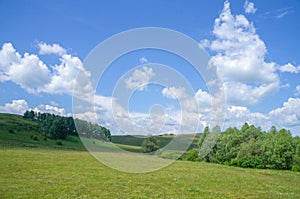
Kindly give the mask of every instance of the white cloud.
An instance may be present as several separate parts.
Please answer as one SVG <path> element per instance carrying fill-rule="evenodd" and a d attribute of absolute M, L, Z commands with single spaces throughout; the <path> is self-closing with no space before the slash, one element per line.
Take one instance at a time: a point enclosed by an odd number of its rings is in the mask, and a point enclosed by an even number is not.
<path fill-rule="evenodd" d="M 42 104 L 34 108 L 30 108 L 28 105 L 27 101 L 23 99 L 19 99 L 17 100 L 12 100 L 12 102 L 11 103 L 7 103 L 3 106 L 0 106 L 0 111 L 3 112 L 17 114 L 23 115 L 27 110 L 32 110 L 38 112 L 43 112 L 55 114 L 60 115 L 66 115 L 66 112 L 64 108 L 59 108 L 55 106 L 48 105 Z"/>
<path fill-rule="evenodd" d="M 6 81 L 10 80 L 14 82 L 19 85 L 28 92 L 32 93 L 37 92 L 41 89 L 48 83 L 49 79 L 50 71 L 44 63 L 39 59 L 37 55 L 25 53 L 23 57 L 15 50 L 11 43 L 7 43 L 2 46 L 0 53 L 0 76 L 1 74 L 0 81 Z"/>
<path fill-rule="evenodd" d="M 49 103 L 51 104 L 49 105 L 56 106 L 56 107 L 60 105 L 58 103 L 54 101 L 50 101 Z"/>
<path fill-rule="evenodd" d="M 10 77 L 11 80 L 21 86 L 22 88 L 31 93 L 38 92 L 49 82 L 49 78 L 50 72 L 46 65 L 40 60 L 39 59 L 36 55 L 25 53 L 24 56 L 19 63 L 13 63 L 7 73 Z"/>
<path fill-rule="evenodd" d="M 66 114 L 66 112 L 64 108 L 57 108 L 59 107 L 48 105 L 42 104 L 38 106 L 33 109 L 32 110 L 36 112 L 49 113 L 59 115 L 65 116 Z"/>
<path fill-rule="evenodd" d="M 254 13 L 258 10 L 254 7 L 254 3 L 250 2 L 247 0 L 246 0 L 244 4 L 244 7 L 245 13 Z"/>
<path fill-rule="evenodd" d="M 256 126 L 260 126 L 264 130 L 269 130 L 271 126 L 275 126 L 279 129 L 284 128 L 289 129 L 295 135 L 299 135 L 300 125 L 300 98 L 289 98 L 287 102 L 284 102 L 282 107 L 277 108 L 273 110 L 268 113 L 264 114 L 257 112 L 251 112 L 247 107 L 237 106 L 228 106 L 227 109 L 225 123 L 225 127 L 241 127 L 246 121 L 250 124 L 254 124 Z"/>
<path fill-rule="evenodd" d="M 3 112 L 17 114 L 22 114 L 27 110 L 29 109 L 27 102 L 23 99 L 18 99 L 20 100 L 12 100 L 12 103 L 7 103 L 3 106 L 0 106 L 0 111 Z"/>
<path fill-rule="evenodd" d="M 162 95 L 170 99 L 177 99 L 179 100 L 187 97 L 187 95 L 184 87 L 178 87 L 180 88 L 174 87 L 167 87 L 162 90 Z"/>
<path fill-rule="evenodd" d="M 289 98 L 288 101 L 283 103 L 283 107 L 281 107 L 271 111 L 269 114 L 271 117 L 274 124 L 276 124 L 281 127 L 292 128 L 296 127 L 300 127 L 300 98 Z M 298 133 L 300 132 L 296 132 L 294 133 Z"/>
<path fill-rule="evenodd" d="M 204 91 L 200 89 L 196 92 L 195 96 L 199 107 L 199 112 L 202 113 L 206 113 L 211 111 L 212 102 L 212 98 L 210 94 L 205 91 Z"/>
<path fill-rule="evenodd" d="M 286 64 L 282 66 L 280 66 L 278 67 L 279 71 L 284 72 L 295 73 L 299 73 L 300 69 L 300 66 L 295 66 L 290 63 Z"/>
<path fill-rule="evenodd" d="M 200 42 L 200 46 L 208 46 L 215 54 L 211 60 L 212 64 L 217 67 L 217 71 L 220 75 L 224 82 L 228 103 L 232 105 L 247 105 L 256 103 L 280 87 L 279 78 L 276 72 L 276 63 L 265 61 L 265 56 L 267 52 L 266 47 L 264 43 L 256 32 L 254 25 L 247 20 L 245 16 L 241 15 L 232 15 L 229 2 L 225 1 L 223 10 L 218 18 L 215 20 L 213 34 L 215 35 L 216 39 L 212 41 L 204 40 Z"/>
<path fill-rule="evenodd" d="M 76 90 L 81 90 L 78 88 L 82 88 L 82 92 L 88 92 L 92 90 L 92 87 L 89 82 L 88 79 L 90 76 L 90 72 L 86 71 L 82 64 L 81 60 L 77 57 L 74 57 L 70 55 L 66 54 L 60 58 L 61 63 L 60 64 L 53 67 L 54 73 L 52 74 L 51 81 L 46 85 L 42 91 L 48 93 L 55 94 L 59 94 L 66 93 L 71 95 L 73 90 L 73 87 L 75 83 L 79 83 L 83 86 L 77 88 Z M 77 78 L 80 81 L 76 81 L 76 78 L 77 75 L 80 70 L 82 75 L 81 79 Z M 76 85 L 79 86 L 81 85 Z"/>
<path fill-rule="evenodd" d="M 279 82 L 276 82 L 268 84 L 261 84 L 257 86 L 254 86 L 238 82 L 235 82 L 229 81 L 224 83 L 225 90 L 226 94 L 226 96 L 230 104 L 246 106 L 250 104 L 255 104 L 259 102 L 262 98 L 264 98 L 271 93 L 275 92 L 278 88 L 279 86 Z"/>
<path fill-rule="evenodd" d="M 39 43 L 38 44 L 39 50 L 39 54 L 43 55 L 52 54 L 62 55 L 66 54 L 66 50 L 63 48 L 58 44 L 52 44 L 52 45 L 44 43 L 45 42 L 41 42 Z"/>
<path fill-rule="evenodd" d="M 144 67 L 136 69 L 132 72 L 131 76 L 125 79 L 124 81 L 127 87 L 127 88 L 132 89 L 136 89 L 141 91 L 144 90 L 151 79 L 155 74 L 152 68 L 144 66 Z"/>
<path fill-rule="evenodd" d="M 139 60 L 140 63 L 143 64 L 149 63 L 148 59 L 145 57 L 141 57 Z"/>
<path fill-rule="evenodd" d="M 249 124 L 253 124 L 253 125 L 262 127 L 262 129 L 267 130 L 272 126 L 272 125 L 269 119 L 269 116 L 258 112 L 251 112 L 247 107 L 239 106 L 228 106 L 227 108 L 225 121 L 224 125 L 226 128 L 231 127 L 240 127 L 246 122 Z"/>
<path fill-rule="evenodd" d="M 11 43 L 5 43 L 0 51 L 0 82 L 7 81 L 12 81 L 17 84 L 30 93 L 38 93 L 43 92 L 53 94 L 62 94 L 64 93 L 72 95 L 73 87 L 76 83 L 77 89 L 81 93 L 90 92 L 92 88 L 89 78 L 90 74 L 83 66 L 81 60 L 77 57 L 67 54 L 63 54 L 64 51 L 57 47 L 57 45 L 50 45 L 43 43 L 39 43 L 42 45 L 43 53 L 49 52 L 62 54 L 59 59 L 61 63 L 52 67 L 52 73 L 50 69 L 37 55 L 26 53 L 22 56 L 17 52 Z M 81 71 L 80 78 L 75 79 L 79 71 Z M 75 95 L 79 95 L 80 93 L 75 93 Z"/>

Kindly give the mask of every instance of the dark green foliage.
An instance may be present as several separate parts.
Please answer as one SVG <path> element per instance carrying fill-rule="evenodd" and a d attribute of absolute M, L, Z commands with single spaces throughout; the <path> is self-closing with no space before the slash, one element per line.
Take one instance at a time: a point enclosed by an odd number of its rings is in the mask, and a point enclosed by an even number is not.
<path fill-rule="evenodd" d="M 61 147 L 63 145 L 62 141 L 56 141 L 56 145 L 60 145 Z"/>
<path fill-rule="evenodd" d="M 10 128 L 9 133 L 14 134 L 15 134 L 15 132 L 12 128 L 11 130 Z"/>
<path fill-rule="evenodd" d="M 73 117 L 68 117 L 60 116 L 48 113 L 42 113 L 31 111 L 25 111 L 23 118 L 27 120 L 35 120 L 40 122 L 41 124 L 42 133 L 47 137 L 54 139 L 65 139 L 69 135 L 78 135 L 78 133 L 83 136 L 91 138 L 99 139 L 107 141 L 111 141 L 111 135 L 109 129 L 108 129 L 97 124 L 95 124 L 85 121 L 77 119 L 76 120 L 78 131 L 77 131 Z"/>
<path fill-rule="evenodd" d="M 182 160 L 193 161 L 201 161 L 201 159 L 199 157 L 199 150 L 197 149 L 192 149 L 187 151 L 178 159 Z"/>
<path fill-rule="evenodd" d="M 150 136 L 145 139 L 144 140 L 142 144 L 143 151 L 144 153 L 148 153 L 153 152 L 159 149 L 159 143 L 158 139 L 154 136 Z"/>
<path fill-rule="evenodd" d="M 31 139 L 35 141 L 39 141 L 38 136 L 36 135 L 31 135 Z"/>
<path fill-rule="evenodd" d="M 271 127 L 270 132 L 264 132 L 258 127 L 245 123 L 241 129 L 233 128 L 229 128 L 224 132 L 221 135 L 216 144 L 207 156 L 203 158 L 205 161 L 210 162 L 250 168 L 260 168 L 275 169 L 290 170 L 292 169 L 296 171 L 300 168 L 300 141 L 299 137 L 292 137 L 291 133 L 288 130 L 284 129 L 277 131 L 275 127 Z M 209 132 L 206 127 L 199 143 L 200 147 Z"/>
<path fill-rule="evenodd" d="M 99 139 L 97 140 L 111 141 L 111 137 L 110 130 L 97 124 L 92 124 L 94 123 L 88 122 L 83 120 L 75 119 L 76 127 L 78 134 L 85 137 Z"/>

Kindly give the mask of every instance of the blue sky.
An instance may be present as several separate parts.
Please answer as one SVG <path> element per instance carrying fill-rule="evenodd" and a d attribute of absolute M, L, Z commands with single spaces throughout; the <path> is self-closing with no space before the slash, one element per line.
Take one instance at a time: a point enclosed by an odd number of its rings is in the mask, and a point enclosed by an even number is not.
<path fill-rule="evenodd" d="M 298 20 L 300 16 L 300 2 L 295 0 L 281 1 L 227 1 L 110 1 L 45 1 L 12 1 L 0 1 L 0 49 L 0 111 L 20 114 L 27 109 L 31 109 L 68 115 L 72 114 L 72 82 L 79 70 L 89 74 L 82 64 L 87 55 L 101 42 L 116 34 L 133 28 L 152 27 L 168 28 L 185 34 L 193 39 L 210 54 L 216 68 L 224 82 L 227 100 L 226 116 L 224 127 L 233 126 L 239 127 L 245 122 L 257 125 L 267 130 L 273 125 L 290 129 L 295 136 L 300 134 L 300 68 L 299 45 L 300 25 Z M 199 132 L 205 125 L 209 125 L 209 113 L 205 109 L 210 106 L 210 94 L 204 81 L 185 60 L 171 53 L 152 49 L 147 49 L 132 52 L 121 57 L 112 64 L 104 75 L 97 89 L 99 100 L 97 112 L 102 124 L 112 129 L 113 133 L 120 133 L 120 129 L 110 114 L 113 89 L 119 80 L 129 87 L 132 79 L 141 83 L 147 83 L 158 74 L 148 65 L 155 63 L 165 64 L 176 70 L 188 80 L 194 91 L 201 110 L 199 114 L 200 121 Z M 166 87 L 155 85 L 149 85 L 137 90 L 130 100 L 129 107 L 130 117 L 138 126 L 145 127 L 149 125 L 149 112 L 154 104 L 160 104 L 164 110 L 165 132 L 175 132 L 179 125 L 187 125 L 180 121 L 179 106 L 180 97 L 186 95 L 182 89 L 174 86 Z M 79 116 L 87 119 L 89 114 L 85 112 Z M 127 107 L 122 107 L 123 112 Z"/>

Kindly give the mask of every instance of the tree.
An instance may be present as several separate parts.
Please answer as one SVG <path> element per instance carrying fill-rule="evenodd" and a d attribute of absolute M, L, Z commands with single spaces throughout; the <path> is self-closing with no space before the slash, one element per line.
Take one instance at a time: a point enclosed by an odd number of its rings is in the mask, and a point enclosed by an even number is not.
<path fill-rule="evenodd" d="M 156 140 L 158 139 L 154 136 L 150 136 L 150 137 L 145 138 L 142 144 L 143 151 L 144 153 L 148 153 L 153 152 L 159 149 L 160 148 L 159 145 L 159 140 Z"/>
<path fill-rule="evenodd" d="M 205 139 L 205 138 L 210 131 L 208 126 L 207 125 L 204 129 L 203 134 L 201 136 L 198 144 L 201 149 L 201 147 L 202 145 Z"/>

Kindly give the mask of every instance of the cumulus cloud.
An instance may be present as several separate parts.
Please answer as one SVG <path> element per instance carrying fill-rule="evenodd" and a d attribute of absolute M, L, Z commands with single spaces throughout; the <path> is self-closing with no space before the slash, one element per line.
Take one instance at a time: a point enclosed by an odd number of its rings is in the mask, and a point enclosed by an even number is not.
<path fill-rule="evenodd" d="M 16 100 L 12 100 L 12 102 L 11 103 L 7 103 L 3 106 L 0 106 L 0 111 L 3 112 L 23 115 L 25 111 L 30 110 L 32 110 L 36 112 L 43 112 L 55 114 L 60 115 L 67 115 L 65 109 L 63 108 L 58 108 L 60 107 L 44 104 L 38 105 L 38 106 L 34 108 L 30 108 L 28 105 L 27 101 L 23 99 L 20 99 Z"/>
<path fill-rule="evenodd" d="M 279 82 L 275 82 L 267 84 L 268 83 L 261 84 L 257 86 L 241 83 L 242 82 L 226 81 L 228 82 L 224 82 L 225 92 L 226 92 L 226 96 L 230 104 L 235 105 L 239 105 L 246 106 L 250 104 L 255 104 L 261 101 L 261 99 L 266 97 L 267 96 L 271 93 L 275 92 L 278 88 L 279 86 Z"/>
<path fill-rule="evenodd" d="M 29 109 L 27 102 L 23 99 L 18 99 L 20 100 L 12 100 L 12 102 L 11 103 L 7 103 L 3 106 L 0 106 L 0 111 L 3 112 L 15 114 L 22 114 L 27 110 Z"/>
<path fill-rule="evenodd" d="M 215 20 L 213 32 L 216 39 L 212 41 L 204 40 L 200 42 L 200 45 L 207 47 L 215 53 L 211 60 L 211 64 L 216 66 L 218 72 L 225 83 L 224 85 L 226 92 L 228 102 L 232 105 L 247 105 L 256 103 L 280 87 L 279 78 L 276 72 L 276 63 L 272 62 L 266 62 L 265 57 L 267 50 L 264 43 L 256 32 L 254 25 L 248 21 L 244 15 L 232 15 L 230 8 L 230 4 L 227 0 L 219 17 Z M 247 98 L 243 95 L 247 94 Z"/>
<path fill-rule="evenodd" d="M 60 64 L 53 67 L 54 73 L 52 74 L 51 81 L 46 85 L 42 91 L 53 94 L 61 94 L 63 93 L 72 94 L 74 84 L 75 84 L 76 80 L 76 76 L 80 70 L 82 75 L 83 74 L 86 76 L 83 78 L 81 78 L 81 81 L 87 79 L 90 75 L 90 73 L 84 69 L 84 68 L 81 61 L 78 57 L 74 57 L 66 54 L 67 55 L 63 55 L 60 59 L 61 63 Z M 92 90 L 91 85 L 89 85 L 91 87 L 87 90 Z M 79 90 L 81 89 L 77 89 L 75 90 Z"/>
<path fill-rule="evenodd" d="M 274 124 L 277 124 L 277 126 L 284 127 L 292 130 L 295 129 L 300 130 L 300 98 L 289 98 L 287 102 L 284 102 L 282 107 L 276 109 L 271 111 L 269 114 Z M 293 133 L 298 133 L 299 135 L 299 132 L 295 132 Z"/>
<path fill-rule="evenodd" d="M 40 54 L 46 54 L 55 53 L 61 55 L 59 59 L 60 60 L 60 64 L 53 66 L 47 66 L 37 55 L 26 53 L 22 56 L 16 50 L 11 43 L 5 43 L 0 51 L 0 82 L 8 81 L 12 81 L 30 93 L 38 93 L 43 92 L 53 94 L 72 94 L 74 84 L 75 85 L 80 86 L 78 90 L 82 92 L 89 92 L 93 89 L 89 81 L 90 73 L 84 68 L 80 59 L 71 55 L 67 54 L 65 50 L 61 47 L 57 45 L 49 45 L 45 43 L 40 43 Z M 76 77 L 79 71 L 81 71 L 81 77 L 76 79 Z"/>
<path fill-rule="evenodd" d="M 63 48 L 58 44 L 53 44 L 51 45 L 43 42 L 39 42 L 41 43 L 38 43 L 39 50 L 39 54 L 43 55 L 52 54 L 62 55 L 66 54 L 66 50 Z"/>
<path fill-rule="evenodd" d="M 244 4 L 244 7 L 245 13 L 255 13 L 257 10 L 254 5 L 254 3 L 250 2 L 247 0 L 246 0 Z"/>
<path fill-rule="evenodd" d="M 36 112 L 50 113 L 53 114 L 65 116 L 66 114 L 66 112 L 64 108 L 60 108 L 55 106 L 42 104 L 38 106 L 33 109 L 32 110 Z"/>
<path fill-rule="evenodd" d="M 6 81 L 10 80 L 14 82 L 19 85 L 28 92 L 32 93 L 39 92 L 49 81 L 50 71 L 46 65 L 39 59 L 37 55 L 25 53 L 23 57 L 16 51 L 11 43 L 7 43 L 2 46 L 0 53 L 0 81 Z"/>
<path fill-rule="evenodd" d="M 300 66 L 294 66 L 293 64 L 289 63 L 288 64 L 284 64 L 286 65 L 279 66 L 278 70 L 282 72 L 297 73 L 299 73 L 300 69 Z"/>
<path fill-rule="evenodd" d="M 246 122 L 247 122 L 256 126 L 260 126 L 264 130 L 269 130 L 271 126 L 275 126 L 279 129 L 284 128 L 291 130 L 294 135 L 299 135 L 300 125 L 300 98 L 289 98 L 288 101 L 284 102 L 282 107 L 277 108 L 273 110 L 268 113 L 264 114 L 258 112 L 254 112 L 250 111 L 247 107 L 239 106 L 229 106 L 227 107 L 225 123 L 224 126 L 227 127 L 238 127 L 242 126 Z"/>
<path fill-rule="evenodd" d="M 134 70 L 130 76 L 129 78 L 124 79 L 125 85 L 130 89 L 136 89 L 141 91 L 144 90 L 151 79 L 155 74 L 152 68 L 145 66 L 141 68 L 139 68 Z"/>
<path fill-rule="evenodd" d="M 224 125 L 226 128 L 231 127 L 240 127 L 246 122 L 249 124 L 253 124 L 253 125 L 262 127 L 262 129 L 267 130 L 272 126 L 272 124 L 269 119 L 269 116 L 258 112 L 252 112 L 246 107 L 240 106 L 236 106 L 230 105 L 232 106 L 228 106 L 226 112 L 226 116 Z"/>

